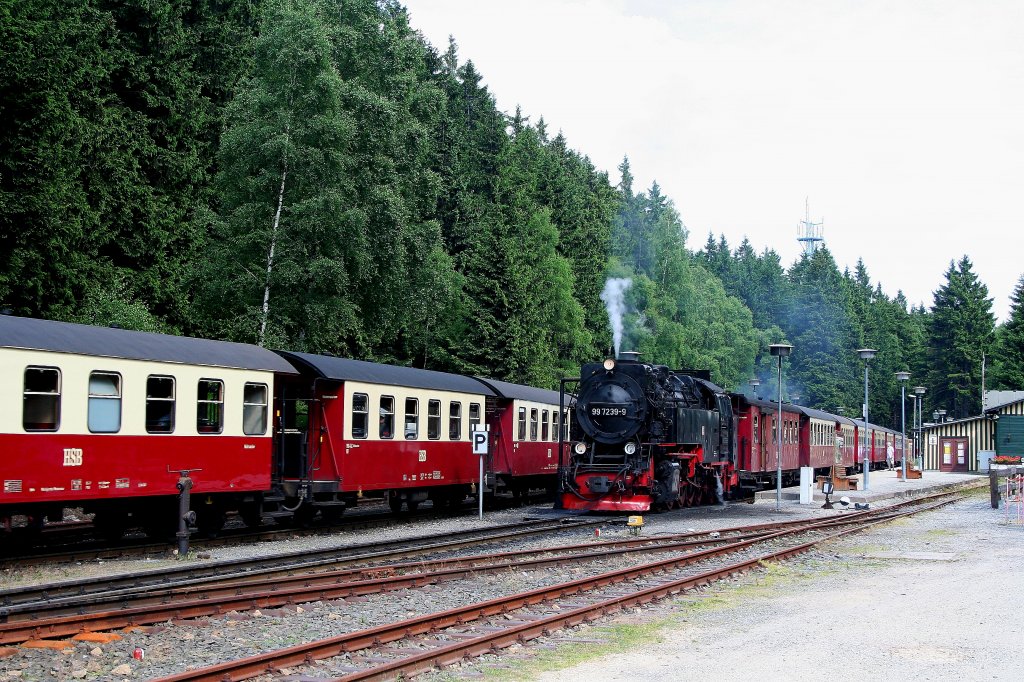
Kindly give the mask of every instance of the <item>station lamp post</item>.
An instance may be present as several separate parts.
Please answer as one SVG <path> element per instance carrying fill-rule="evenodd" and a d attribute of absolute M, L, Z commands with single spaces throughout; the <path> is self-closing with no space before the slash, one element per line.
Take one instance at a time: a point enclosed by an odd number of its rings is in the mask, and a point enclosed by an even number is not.
<path fill-rule="evenodd" d="M 911 431 L 912 437 L 911 453 L 912 457 L 916 461 L 918 431 L 917 422 L 917 400 L 918 396 L 914 392 L 912 388 L 908 395 L 908 397 L 912 403 L 911 407 L 912 411 L 912 427 Z"/>
<path fill-rule="evenodd" d="M 902 448 L 901 457 L 902 463 L 901 467 L 902 471 L 902 479 L 906 484 L 907 480 L 906 449 L 905 403 L 906 397 L 905 391 L 906 384 L 910 377 L 910 373 L 906 371 L 898 371 L 895 375 L 901 386 L 901 424 Z"/>
<path fill-rule="evenodd" d="M 864 444 L 862 454 L 863 460 L 864 490 L 869 491 L 869 485 L 870 455 L 868 451 L 868 420 L 869 416 L 868 401 L 868 369 L 870 361 L 874 358 L 877 352 L 876 349 L 863 348 L 857 350 L 858 355 L 864 362 L 864 386 L 865 394 L 863 407 L 864 431 Z"/>
<path fill-rule="evenodd" d="M 922 386 L 918 386 L 913 389 L 917 397 L 918 419 L 918 424 L 917 439 L 918 443 L 917 454 L 918 461 L 917 462 L 918 468 L 923 471 L 923 450 L 924 446 L 923 439 L 923 397 L 926 392 L 926 388 Z"/>
<path fill-rule="evenodd" d="M 757 389 L 761 382 L 755 377 L 748 382 L 752 389 L 754 398 L 757 399 Z"/>
<path fill-rule="evenodd" d="M 769 348 L 771 355 L 778 358 L 778 402 L 776 448 L 777 472 L 777 489 L 776 510 L 781 511 L 782 466 L 782 360 L 791 353 L 793 346 L 789 344 L 780 344 L 771 344 Z"/>
<path fill-rule="evenodd" d="M 938 412 L 938 421 L 939 423 L 943 423 L 946 421 L 946 417 L 947 411 L 944 409 L 939 409 Z"/>

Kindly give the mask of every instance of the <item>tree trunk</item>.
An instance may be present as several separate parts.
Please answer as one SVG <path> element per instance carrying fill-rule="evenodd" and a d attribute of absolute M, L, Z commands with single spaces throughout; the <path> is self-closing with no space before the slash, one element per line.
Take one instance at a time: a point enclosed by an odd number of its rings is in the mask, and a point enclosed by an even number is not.
<path fill-rule="evenodd" d="M 262 316 L 258 342 L 259 347 L 264 345 L 266 328 L 269 314 L 269 307 L 270 285 L 276 241 L 283 205 L 283 198 L 285 190 L 287 173 L 287 159 L 285 159 L 276 211 L 274 218 L 270 243 L 268 253 L 265 284 L 262 309 Z"/>

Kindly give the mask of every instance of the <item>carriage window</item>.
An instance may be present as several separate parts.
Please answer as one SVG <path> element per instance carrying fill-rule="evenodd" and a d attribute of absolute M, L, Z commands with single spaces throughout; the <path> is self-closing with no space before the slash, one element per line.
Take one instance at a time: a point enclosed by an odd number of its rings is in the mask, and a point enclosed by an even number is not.
<path fill-rule="evenodd" d="M 150 433 L 171 433 L 174 429 L 175 405 L 175 381 L 173 377 L 152 375 L 147 378 L 146 401 L 146 430 Z"/>
<path fill-rule="evenodd" d="M 356 439 L 363 439 L 368 437 L 368 429 L 369 417 L 368 406 L 369 404 L 368 395 L 363 393 L 354 393 L 352 397 L 351 420 L 352 437 Z"/>
<path fill-rule="evenodd" d="M 404 433 L 406 439 L 416 439 L 418 436 L 418 399 L 412 398 L 407 398 L 405 402 L 405 410 Z"/>
<path fill-rule="evenodd" d="M 223 430 L 223 393 L 224 385 L 222 380 L 199 380 L 198 385 L 197 418 L 197 431 L 202 434 L 219 433 Z"/>
<path fill-rule="evenodd" d="M 545 441 L 549 440 L 549 411 L 543 409 L 541 419 L 541 440 Z"/>
<path fill-rule="evenodd" d="M 536 408 L 532 408 L 530 412 L 530 441 L 537 441 L 538 431 L 538 411 Z"/>
<path fill-rule="evenodd" d="M 462 419 L 461 402 L 452 401 L 450 404 L 449 425 L 449 440 L 461 440 L 462 429 L 461 425 Z"/>
<path fill-rule="evenodd" d="M 379 428 L 379 437 L 382 439 L 392 439 L 394 432 L 394 411 L 395 405 L 393 396 L 381 396 L 379 412 L 380 417 Z"/>
<path fill-rule="evenodd" d="M 120 430 L 121 420 L 121 376 L 115 373 L 95 371 L 91 373 L 89 379 L 88 418 L 88 427 L 91 432 L 98 433 L 115 433 Z"/>
<path fill-rule="evenodd" d="M 756 413 L 753 417 L 753 442 L 756 443 L 759 441 L 759 430 L 758 428 L 759 418 Z"/>
<path fill-rule="evenodd" d="M 522 441 L 526 440 L 526 407 L 518 407 L 518 419 L 517 440 Z"/>
<path fill-rule="evenodd" d="M 268 388 L 266 384 L 252 383 L 245 383 L 243 394 L 243 434 L 248 435 L 261 435 L 266 434 L 268 407 Z"/>
<path fill-rule="evenodd" d="M 441 426 L 441 400 L 428 400 L 428 421 L 427 425 L 428 431 L 428 438 L 432 440 L 436 440 L 440 438 Z"/>
<path fill-rule="evenodd" d="M 481 425 L 481 407 L 479 403 L 471 403 L 469 409 L 469 421 L 471 431 L 476 426 Z"/>
<path fill-rule="evenodd" d="M 569 440 L 569 423 L 570 419 L 568 410 L 562 413 L 561 430 L 562 428 L 562 440 Z"/>
<path fill-rule="evenodd" d="M 552 429 L 551 433 L 553 442 L 559 439 L 560 430 L 559 432 L 560 425 L 559 421 L 560 417 L 559 412 L 553 410 L 551 414 L 552 422 Z"/>
<path fill-rule="evenodd" d="M 24 382 L 23 409 L 23 427 L 25 431 L 57 431 L 59 424 L 61 391 L 60 371 L 55 368 L 29 367 L 25 369 Z"/>

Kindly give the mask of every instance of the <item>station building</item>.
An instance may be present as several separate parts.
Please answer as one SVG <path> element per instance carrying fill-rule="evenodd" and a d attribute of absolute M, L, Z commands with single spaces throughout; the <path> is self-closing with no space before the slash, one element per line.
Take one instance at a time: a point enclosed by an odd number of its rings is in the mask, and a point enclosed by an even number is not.
<path fill-rule="evenodd" d="M 994 455 L 1024 456 L 1024 396 L 1016 394 L 1016 398 L 986 408 L 980 416 L 937 423 L 926 423 L 922 430 L 924 469 L 952 472 L 987 471 L 989 458 Z"/>

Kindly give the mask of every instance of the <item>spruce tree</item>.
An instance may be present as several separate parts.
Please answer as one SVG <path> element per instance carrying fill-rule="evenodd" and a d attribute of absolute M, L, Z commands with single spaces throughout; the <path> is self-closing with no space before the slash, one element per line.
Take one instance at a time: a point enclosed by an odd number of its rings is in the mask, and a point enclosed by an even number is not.
<path fill-rule="evenodd" d="M 929 331 L 931 371 L 930 378 L 930 402 L 937 408 L 946 409 L 949 417 L 962 418 L 979 414 L 981 407 L 981 370 L 982 354 L 990 349 L 995 325 L 991 299 L 987 288 L 972 270 L 972 263 L 966 255 L 956 263 L 951 262 L 945 274 L 946 282 L 935 292 Z"/>
<path fill-rule="evenodd" d="M 993 385 L 1009 390 L 1024 390 L 1024 275 L 1022 275 L 1012 293 L 1009 317 L 1002 326 L 996 348 L 997 370 L 995 374 Z"/>

